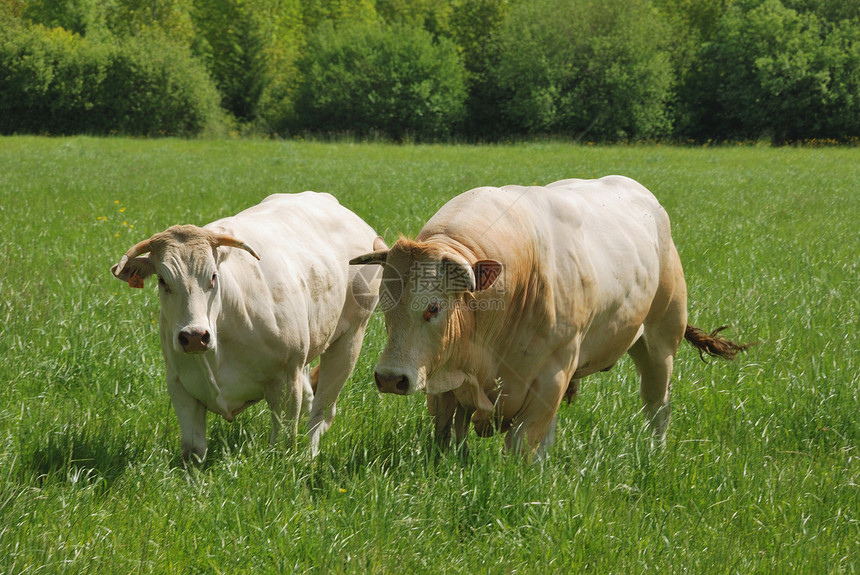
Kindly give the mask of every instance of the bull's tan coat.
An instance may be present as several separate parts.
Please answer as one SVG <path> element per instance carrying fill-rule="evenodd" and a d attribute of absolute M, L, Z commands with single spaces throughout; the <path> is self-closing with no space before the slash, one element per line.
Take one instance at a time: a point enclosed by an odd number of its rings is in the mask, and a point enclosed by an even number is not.
<path fill-rule="evenodd" d="M 648 190 L 629 178 L 613 176 L 594 180 L 564 180 L 540 187 L 477 188 L 459 195 L 443 206 L 427 223 L 414 240 L 402 238 L 389 249 L 363 259 L 367 262 L 384 262 L 383 284 L 394 304 L 385 313 L 389 339 L 376 370 L 379 387 L 399 385 L 398 393 L 426 392 L 441 440 L 446 442 L 452 426 L 459 440 L 464 439 L 470 416 L 479 434 L 508 429 L 508 447 L 530 455 L 543 443 L 540 454 L 551 444 L 556 412 L 569 389 L 582 377 L 611 367 L 625 352 L 631 355 L 641 375 L 640 389 L 646 415 L 658 436 L 664 436 L 669 420 L 669 383 L 674 355 L 684 335 L 687 318 L 685 280 L 666 212 Z M 460 277 L 475 289 L 429 290 L 414 275 L 435 266 L 445 278 Z M 482 285 L 481 262 L 501 262 L 502 274 L 488 285 Z M 441 311 L 426 317 L 430 301 L 441 302 Z"/>

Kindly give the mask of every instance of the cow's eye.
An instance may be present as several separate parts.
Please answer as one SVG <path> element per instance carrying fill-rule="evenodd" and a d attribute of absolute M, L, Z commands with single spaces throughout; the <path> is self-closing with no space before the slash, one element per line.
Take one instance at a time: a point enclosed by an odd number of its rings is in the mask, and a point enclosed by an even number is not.
<path fill-rule="evenodd" d="M 438 315 L 440 308 L 439 303 L 433 300 L 428 306 L 424 312 L 423 317 L 425 321 L 429 321 L 432 318 Z"/>
<path fill-rule="evenodd" d="M 209 289 L 214 289 L 214 288 L 216 284 L 217 277 L 217 273 L 213 273 L 210 282 Z"/>
<path fill-rule="evenodd" d="M 165 291 L 165 293 L 169 293 L 171 291 L 170 290 L 167 284 L 163 278 L 164 277 L 158 276 L 158 283 L 159 287 Z"/>

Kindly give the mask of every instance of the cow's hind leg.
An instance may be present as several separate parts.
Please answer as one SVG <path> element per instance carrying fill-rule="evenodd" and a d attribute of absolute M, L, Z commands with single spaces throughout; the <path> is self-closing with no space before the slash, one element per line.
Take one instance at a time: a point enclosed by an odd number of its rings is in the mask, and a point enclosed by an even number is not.
<path fill-rule="evenodd" d="M 332 343 L 320 357 L 318 382 L 310 412 L 309 424 L 309 447 L 313 458 L 318 454 L 320 438 L 331 426 L 336 413 L 336 401 L 346 381 L 352 372 L 361 350 L 363 337 L 367 323 L 366 319 L 363 323 L 348 330 Z"/>

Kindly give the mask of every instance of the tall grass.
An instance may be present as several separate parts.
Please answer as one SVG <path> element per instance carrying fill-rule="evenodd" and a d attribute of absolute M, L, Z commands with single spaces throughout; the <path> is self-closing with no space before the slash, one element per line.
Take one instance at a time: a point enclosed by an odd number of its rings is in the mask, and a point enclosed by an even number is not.
<path fill-rule="evenodd" d="M 747 147 L 679 148 L 656 146 L 600 147 L 539 144 L 482 147 L 161 140 L 6 138 L 0 146 L 0 572 L 257 572 L 500 573 L 528 572 L 857 573 L 860 542 L 860 351 L 860 238 L 860 149 Z M 704 362 L 687 346 L 679 351 L 673 390 L 673 419 L 666 448 L 652 451 L 640 414 L 634 368 L 629 360 L 583 382 L 579 399 L 561 408 L 556 445 L 547 464 L 532 467 L 502 455 L 502 440 L 471 437 L 469 460 L 435 449 L 422 398 L 380 397 L 372 387 L 372 369 L 386 339 L 380 317 L 374 316 L 358 367 L 341 396 L 339 413 L 314 462 L 302 450 L 267 445 L 269 418 L 264 405 L 247 410 L 232 425 L 209 416 L 210 458 L 204 469 L 187 471 L 180 465 L 178 424 L 167 399 L 157 338 L 155 290 L 129 290 L 107 272 L 130 245 L 174 223 L 204 223 L 247 207 L 271 192 L 313 190 L 333 193 L 392 242 L 400 233 L 413 234 L 450 197 L 473 186 L 544 183 L 567 177 L 593 177 L 611 173 L 630 175 L 649 187 L 668 209 L 689 285 L 691 322 L 706 329 L 731 322 L 733 338 L 760 343 L 733 364 Z"/>

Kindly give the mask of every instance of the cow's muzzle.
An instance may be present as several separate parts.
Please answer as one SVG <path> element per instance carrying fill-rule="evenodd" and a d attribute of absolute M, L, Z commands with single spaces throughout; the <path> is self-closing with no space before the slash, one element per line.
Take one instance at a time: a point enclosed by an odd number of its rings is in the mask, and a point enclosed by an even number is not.
<path fill-rule="evenodd" d="M 407 395 L 410 390 L 410 383 L 409 378 L 405 375 L 400 373 L 392 374 L 386 374 L 375 371 L 374 375 L 377 388 L 381 393 L 392 393 L 400 395 Z"/>
<path fill-rule="evenodd" d="M 211 338 L 209 331 L 205 330 L 182 330 L 178 335 L 178 341 L 184 352 L 189 353 L 204 353 L 209 349 L 209 345 Z"/>

